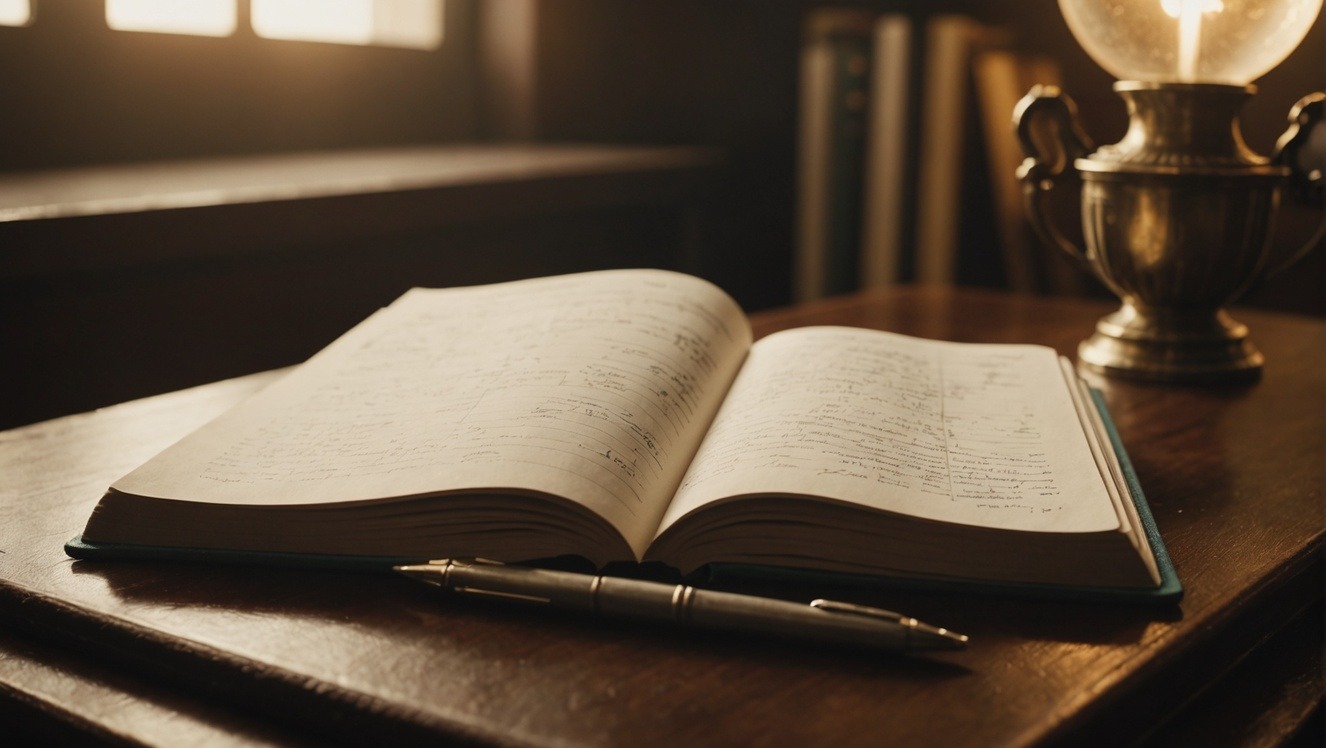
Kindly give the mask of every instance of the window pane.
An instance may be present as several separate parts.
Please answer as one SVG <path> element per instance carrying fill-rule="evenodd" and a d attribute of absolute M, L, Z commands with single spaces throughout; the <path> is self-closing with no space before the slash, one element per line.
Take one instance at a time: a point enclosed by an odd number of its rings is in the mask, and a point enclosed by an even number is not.
<path fill-rule="evenodd" d="M 236 15 L 236 0 L 106 0 L 106 16 L 109 27 L 116 30 L 157 32 L 215 36 L 226 36 L 234 33 L 237 24 Z"/>
<path fill-rule="evenodd" d="M 0 25 L 7 26 L 22 26 L 27 24 L 31 17 L 31 9 L 29 0 L 0 0 Z"/>
<path fill-rule="evenodd" d="M 268 38 L 431 49 L 439 46 L 442 35 L 442 0 L 321 0 L 315 3 L 307 0 L 252 0 L 251 14 L 254 31 L 260 36 Z"/>

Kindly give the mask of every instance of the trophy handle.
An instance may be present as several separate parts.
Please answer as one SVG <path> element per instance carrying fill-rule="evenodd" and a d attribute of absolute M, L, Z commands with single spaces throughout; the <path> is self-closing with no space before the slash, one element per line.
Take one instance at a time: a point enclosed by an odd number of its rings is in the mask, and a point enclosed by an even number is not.
<path fill-rule="evenodd" d="M 1039 236 L 1050 245 L 1058 248 L 1089 272 L 1094 272 L 1084 251 L 1064 236 L 1051 219 L 1050 192 L 1058 184 L 1074 176 L 1073 161 L 1090 153 L 1095 148 L 1080 126 L 1075 103 L 1055 85 L 1036 85 L 1020 100 L 1013 113 L 1016 132 L 1026 157 L 1017 171 L 1030 224 Z"/>
<path fill-rule="evenodd" d="M 1292 108 L 1289 115 L 1290 126 L 1278 139 L 1272 158 L 1273 163 L 1290 168 L 1290 176 L 1288 190 L 1290 195 L 1305 204 L 1317 207 L 1320 212 L 1323 207 L 1323 194 L 1326 183 L 1326 125 L 1326 93 L 1316 92 L 1301 98 Z M 1324 221 L 1304 245 L 1269 270 L 1264 277 L 1276 275 L 1294 264 L 1315 248 L 1326 233 L 1326 221 Z"/>

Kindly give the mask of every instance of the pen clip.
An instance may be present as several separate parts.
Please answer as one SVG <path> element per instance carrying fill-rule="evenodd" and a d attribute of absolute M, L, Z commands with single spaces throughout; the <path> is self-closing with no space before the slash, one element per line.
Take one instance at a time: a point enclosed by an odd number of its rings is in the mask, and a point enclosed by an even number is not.
<path fill-rule="evenodd" d="M 815 599 L 810 603 L 810 607 L 830 613 L 838 613 L 900 622 L 909 617 L 893 611 L 867 606 L 821 599 Z"/>
<path fill-rule="evenodd" d="M 810 603 L 811 607 L 830 613 L 837 613 L 898 622 L 908 631 L 908 642 L 912 641 L 912 636 L 923 635 L 921 648 L 929 648 L 952 649 L 965 647 L 970 639 L 965 635 L 918 621 L 916 618 L 888 610 L 855 604 L 816 599 Z"/>
<path fill-rule="evenodd" d="M 471 595 L 542 604 L 551 604 L 552 600 L 548 597 L 485 589 L 468 586 L 456 586 L 451 590 L 460 594 Z"/>

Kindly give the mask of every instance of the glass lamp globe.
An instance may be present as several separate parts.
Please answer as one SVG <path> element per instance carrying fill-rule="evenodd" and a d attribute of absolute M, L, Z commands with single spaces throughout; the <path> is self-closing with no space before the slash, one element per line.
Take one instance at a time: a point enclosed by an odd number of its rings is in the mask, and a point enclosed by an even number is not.
<path fill-rule="evenodd" d="M 1059 0 L 1060 8 L 1074 36 L 1092 58 L 1106 70 L 1120 79 L 1156 83 L 1215 83 L 1245 86 L 1283 61 L 1304 38 L 1320 10 L 1324 0 Z"/>

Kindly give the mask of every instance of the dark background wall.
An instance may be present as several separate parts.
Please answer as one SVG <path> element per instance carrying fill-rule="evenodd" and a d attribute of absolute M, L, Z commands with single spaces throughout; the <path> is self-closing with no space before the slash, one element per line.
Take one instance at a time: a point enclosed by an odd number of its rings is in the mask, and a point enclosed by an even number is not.
<path fill-rule="evenodd" d="M 1055 0 L 964 0 L 823 3 L 794 0 L 681 0 L 625 3 L 612 0 L 569 0 L 538 17 L 536 135 L 545 138 L 708 144 L 728 149 L 733 167 L 727 194 L 723 255 L 715 258 L 712 272 L 753 308 L 784 303 L 789 299 L 795 181 L 797 58 L 803 15 L 817 6 L 856 7 L 914 15 L 919 30 L 928 16 L 959 11 L 1010 29 L 1016 48 L 1048 55 L 1061 63 L 1065 89 L 1077 100 L 1085 127 L 1098 143 L 1114 142 L 1125 132 L 1127 119 L 1123 104 L 1111 90 L 1113 78 L 1093 62 L 1072 38 Z M 1319 17 L 1303 45 L 1259 83 L 1260 92 L 1244 112 L 1243 128 L 1250 145 L 1266 154 L 1286 126 L 1289 107 L 1306 92 L 1326 89 L 1326 18 Z M 1305 311 L 1321 311 L 1322 266 L 1319 261 L 1307 272 L 1286 280 L 1297 284 L 1289 292 L 1267 291 L 1259 300 Z M 1288 218 L 1290 234 L 1301 240 L 1320 216 L 1303 213 Z"/>
<path fill-rule="evenodd" d="M 1079 103 L 1086 128 L 1099 142 L 1113 142 L 1127 124 L 1122 102 L 1109 90 L 1112 80 L 1073 41 L 1054 0 L 906 0 L 826 3 L 803 0 L 556 0 L 447 0 L 445 44 L 432 52 L 258 39 L 241 16 L 236 37 L 220 39 L 107 31 L 100 12 L 101 0 L 38 1 L 38 22 L 25 29 L 0 29 L 0 67 L 5 106 L 0 113 L 0 171 L 94 163 L 332 148 L 503 139 L 713 145 L 731 154 L 722 212 L 714 224 L 706 269 L 753 309 L 788 301 L 795 177 L 797 59 L 803 16 L 816 6 L 855 7 L 914 15 L 919 30 L 926 16 L 959 11 L 1011 29 L 1015 46 L 1059 60 L 1067 89 Z M 1305 92 L 1326 88 L 1326 19 L 1319 18 L 1303 46 L 1259 83 L 1261 91 L 1243 113 L 1249 144 L 1265 154 L 1284 127 L 1288 107 Z M 519 87 L 515 111 L 493 92 Z"/>
<path fill-rule="evenodd" d="M 431 52 L 257 39 L 242 16 L 236 37 L 220 39 L 108 31 L 99 0 L 46 0 L 36 3 L 37 21 L 27 29 L 0 28 L 0 179 L 43 169 L 189 158 L 216 158 L 334 149 L 525 141 L 709 146 L 722 155 L 723 165 L 692 186 L 691 204 L 706 206 L 698 226 L 673 205 L 603 208 L 450 224 L 439 231 L 359 233 L 330 240 L 292 236 L 279 210 L 240 212 L 216 225 L 187 222 L 196 233 L 224 227 L 245 242 L 226 257 L 125 266 L 98 273 L 54 272 L 36 276 L 16 271 L 14 257 L 40 252 L 62 235 L 33 225 L 0 233 L 0 336 L 23 386 L 6 386 L 0 424 L 6 425 L 302 359 L 329 339 L 329 319 L 340 329 L 404 286 L 488 281 L 588 267 L 647 264 L 682 265 L 717 281 L 751 311 L 789 302 L 795 218 L 798 60 L 804 16 L 815 8 L 832 5 L 911 14 L 919 30 L 930 15 L 959 11 L 1010 29 L 1014 46 L 1057 59 L 1088 131 L 1099 142 L 1113 142 L 1126 128 L 1124 105 L 1110 90 L 1112 80 L 1073 41 L 1054 0 L 890 0 L 824 3 L 801 0 L 447 0 L 445 43 Z M 1326 89 L 1326 19 L 1319 18 L 1303 46 L 1259 83 L 1261 91 L 1243 113 L 1244 134 L 1255 149 L 1268 153 L 1293 102 L 1306 92 Z M 1253 304 L 1326 314 L 1322 251 L 1253 295 Z M 1300 241 L 1321 221 L 1319 212 L 1285 210 L 1282 245 Z M 108 357 L 136 352 L 113 380 L 90 384 Z M 138 229 L 126 218 L 107 247 L 131 241 Z"/>
<path fill-rule="evenodd" d="M 33 0 L 34 22 L 23 28 L 0 27 L 0 172 L 91 164 L 472 139 L 478 135 L 477 69 L 472 0 L 449 0 L 446 19 L 455 32 L 435 51 L 260 39 L 247 22 L 247 2 L 240 3 L 241 15 L 234 36 L 218 37 L 113 31 L 106 27 L 103 0 Z"/>

